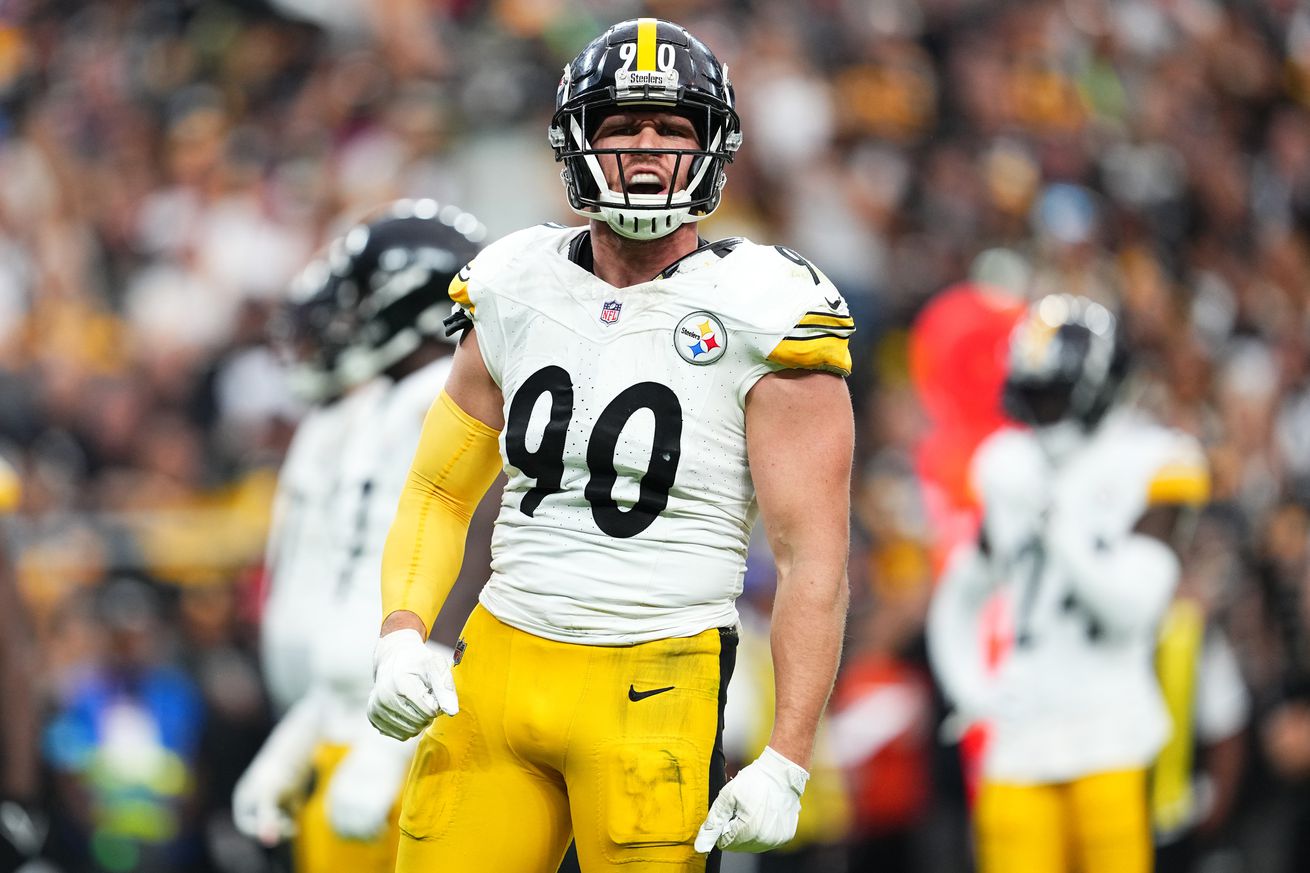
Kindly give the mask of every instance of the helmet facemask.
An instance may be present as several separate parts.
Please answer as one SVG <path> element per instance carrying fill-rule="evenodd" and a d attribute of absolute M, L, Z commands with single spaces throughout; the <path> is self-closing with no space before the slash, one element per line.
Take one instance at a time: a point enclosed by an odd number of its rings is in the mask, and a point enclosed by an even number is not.
<path fill-rule="evenodd" d="M 656 21 L 660 69 L 629 69 L 637 55 L 638 23 L 625 21 L 596 40 L 565 69 L 548 137 L 557 159 L 566 165 L 561 174 L 572 209 L 586 218 L 602 218 L 620 235 L 634 239 L 660 239 L 686 222 L 697 221 L 711 214 L 720 202 L 727 169 L 741 143 L 740 122 L 732 106 L 733 97 L 726 70 L 701 43 L 677 25 Z M 604 118 L 628 111 L 665 111 L 687 118 L 696 130 L 700 148 L 595 148 L 594 135 Z M 664 193 L 643 193 L 633 190 L 626 164 L 632 155 L 674 155 L 672 182 Z M 610 188 L 602 165 L 601 156 L 610 156 L 618 163 L 618 191 Z M 685 170 L 688 179 L 684 188 L 674 188 Z"/>
<path fill-rule="evenodd" d="M 273 312 L 268 327 L 269 339 L 285 371 L 288 387 L 297 399 L 308 405 L 325 405 L 340 396 L 344 387 L 336 373 L 337 362 L 350 340 L 337 329 L 335 296 L 338 280 L 325 259 L 320 257 L 310 262 L 293 281 L 286 296 Z"/>

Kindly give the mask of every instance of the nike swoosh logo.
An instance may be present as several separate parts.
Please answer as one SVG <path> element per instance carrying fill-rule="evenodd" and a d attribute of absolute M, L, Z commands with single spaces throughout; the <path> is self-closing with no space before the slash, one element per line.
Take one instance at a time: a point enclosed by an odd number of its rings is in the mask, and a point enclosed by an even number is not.
<path fill-rule="evenodd" d="M 676 686 L 671 686 L 643 691 L 637 691 L 634 686 L 630 685 L 628 696 L 631 701 L 635 702 L 671 690 Z"/>
<path fill-rule="evenodd" d="M 835 301 L 829 300 L 826 298 L 824 298 L 825 302 L 832 310 L 837 311 L 840 309 L 842 301 L 840 297 Z"/>

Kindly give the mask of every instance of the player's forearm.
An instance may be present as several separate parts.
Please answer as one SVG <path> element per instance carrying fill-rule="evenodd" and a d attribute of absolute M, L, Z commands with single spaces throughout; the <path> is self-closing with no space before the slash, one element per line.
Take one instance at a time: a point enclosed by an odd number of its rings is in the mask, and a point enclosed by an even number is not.
<path fill-rule="evenodd" d="M 324 689 L 316 688 L 311 690 L 291 707 L 274 728 L 251 764 L 251 768 L 279 771 L 288 783 L 307 775 L 313 759 L 313 754 L 321 734 L 321 727 L 326 709 L 326 695 Z"/>
<path fill-rule="evenodd" d="M 501 468 L 497 431 L 468 415 L 443 391 L 426 417 L 420 443 L 383 551 L 382 592 L 383 614 L 393 630 L 412 625 L 405 612 L 419 619 L 419 631 L 425 637 L 455 581 L 461 567 L 468 528 L 474 509 Z"/>
<path fill-rule="evenodd" d="M 384 547 L 382 570 L 382 591 L 383 613 L 394 625 L 394 616 L 413 616 L 403 619 L 405 626 L 412 626 L 413 619 L 418 619 L 420 633 L 425 637 L 445 601 L 461 567 L 469 519 L 443 503 L 426 484 L 416 482 L 412 472 Z"/>
<path fill-rule="evenodd" d="M 426 636 L 428 629 L 423 619 L 411 611 L 402 609 L 393 611 L 385 615 L 381 628 L 381 636 L 397 631 L 407 629 L 415 630 L 422 636 Z"/>
<path fill-rule="evenodd" d="M 1204 837 L 1211 837 L 1218 833 L 1231 816 L 1236 804 L 1247 756 L 1246 731 L 1241 731 L 1209 746 L 1204 753 L 1205 774 L 1211 786 L 1210 803 L 1208 810 L 1198 826 L 1199 833 Z"/>
<path fill-rule="evenodd" d="M 779 569 L 778 593 L 774 605 L 771 629 L 771 647 L 774 666 L 776 693 L 775 720 L 769 745 L 794 763 L 808 769 L 816 730 L 832 688 L 841 653 L 848 599 L 848 588 L 844 561 L 838 564 L 816 561 Z"/>

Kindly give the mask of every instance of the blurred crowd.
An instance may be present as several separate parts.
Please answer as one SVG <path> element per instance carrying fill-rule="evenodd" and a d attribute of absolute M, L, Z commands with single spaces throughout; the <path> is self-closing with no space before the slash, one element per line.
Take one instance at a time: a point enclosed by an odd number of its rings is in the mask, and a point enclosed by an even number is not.
<path fill-rule="evenodd" d="M 324 241 L 367 210 L 398 196 L 430 197 L 474 211 L 495 236 L 541 220 L 572 222 L 544 136 L 562 63 L 611 22 L 645 13 L 681 22 L 714 48 L 736 83 L 745 138 L 721 207 L 702 233 L 785 243 L 819 264 L 845 293 L 856 319 L 854 394 L 859 425 L 852 619 L 829 732 L 835 787 L 797 852 L 761 861 L 761 869 L 961 870 L 968 853 L 959 765 L 935 737 L 941 713 L 922 660 L 922 616 L 945 548 L 970 532 L 971 509 L 959 481 L 970 440 L 933 442 L 950 424 L 913 367 L 916 317 L 944 290 L 984 289 L 1000 310 L 1052 290 L 1088 294 L 1122 313 L 1134 355 L 1133 399 L 1204 441 L 1214 473 L 1214 503 L 1203 519 L 1184 585 L 1231 639 L 1253 701 L 1246 771 L 1232 815 L 1211 832 L 1206 871 L 1291 871 L 1309 863 L 1310 742 L 1310 9 L 1295 0 L 684 0 L 598 3 L 587 0 L 8 0 L 0 3 L 0 453 L 20 470 L 24 499 L 5 530 L 36 636 L 44 775 L 71 870 L 267 870 L 279 862 L 236 837 L 226 817 L 233 782 L 273 719 L 254 655 L 265 528 L 278 464 L 299 414 L 265 334 L 269 314 L 293 274 Z M 142 704 L 90 732 L 109 677 L 128 674 Z M 766 560 L 752 567 L 750 603 L 767 613 L 769 574 Z"/>

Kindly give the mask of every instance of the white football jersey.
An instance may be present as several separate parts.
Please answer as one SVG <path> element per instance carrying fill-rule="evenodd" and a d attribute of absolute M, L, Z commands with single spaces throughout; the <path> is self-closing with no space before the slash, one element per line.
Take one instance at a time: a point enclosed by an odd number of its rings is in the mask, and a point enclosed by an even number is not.
<path fill-rule="evenodd" d="M 486 367 L 503 392 L 506 424 L 499 439 L 508 479 L 492 542 L 492 574 L 479 599 L 498 619 L 533 634 L 560 641 L 618 645 L 691 634 L 735 623 L 749 533 L 757 513 L 746 451 L 744 400 L 757 379 L 791 366 L 849 373 L 848 335 L 855 329 L 843 298 L 821 273 L 792 251 L 733 238 L 699 248 L 648 282 L 621 289 L 606 284 L 578 262 L 589 256 L 587 229 L 539 226 L 512 235 L 485 249 L 451 286 L 451 297 L 471 314 Z M 805 423 L 797 422 L 797 439 L 803 439 Z"/>
<path fill-rule="evenodd" d="M 991 436 L 974 455 L 973 476 L 984 507 L 983 528 L 992 572 L 1008 585 L 1015 641 L 995 677 L 1001 700 L 984 761 L 984 775 L 998 781 L 1060 781 L 1099 771 L 1148 765 L 1167 738 L 1170 726 L 1153 667 L 1156 616 L 1124 624 L 1140 630 L 1122 631 L 1079 601 L 1074 586 L 1046 557 L 1039 532 L 1025 538 L 1024 531 L 1040 530 L 1031 496 L 1034 476 L 1047 479 L 1043 491 L 1050 514 L 1082 519 L 1090 539 L 1113 542 L 1129 534 L 1150 505 L 1196 503 L 1208 489 L 1208 474 L 1201 447 L 1188 435 L 1156 425 L 1132 410 L 1115 410 L 1076 453 L 1055 468 L 1047 467 L 1033 434 L 1009 428 Z"/>
<path fill-rule="evenodd" d="M 371 385 L 325 406 L 310 410 L 298 425 L 279 473 L 266 555 L 269 589 L 261 620 L 261 657 L 265 679 L 274 705 L 285 710 L 308 690 L 311 678 L 311 653 L 330 582 L 338 573 L 333 546 L 332 509 L 339 489 L 341 456 L 350 431 L 362 409 L 370 404 Z"/>
<path fill-rule="evenodd" d="M 453 359 L 444 357 L 422 367 L 395 384 L 384 378 L 375 380 L 335 463 L 340 485 L 330 513 L 333 574 L 324 579 L 320 594 L 324 604 L 315 639 L 311 669 L 315 682 L 326 687 L 329 710 L 323 727 L 327 742 L 349 743 L 365 722 L 360 717 L 372 686 L 372 654 L 382 621 L 381 574 L 382 551 L 418 444 L 424 416 L 444 386 Z"/>

